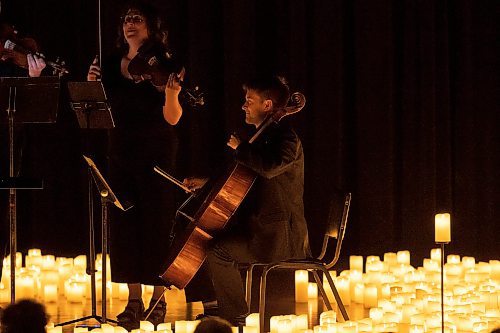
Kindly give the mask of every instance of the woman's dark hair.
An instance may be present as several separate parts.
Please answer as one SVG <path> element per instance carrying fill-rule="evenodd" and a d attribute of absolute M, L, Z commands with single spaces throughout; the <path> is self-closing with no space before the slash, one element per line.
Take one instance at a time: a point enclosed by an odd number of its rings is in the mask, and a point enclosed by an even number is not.
<path fill-rule="evenodd" d="M 289 86 L 284 77 L 278 76 L 260 76 L 249 80 L 243 84 L 244 91 L 251 90 L 255 91 L 264 98 L 272 100 L 274 107 L 283 107 L 287 105 L 290 94 Z"/>
<path fill-rule="evenodd" d="M 16 303 L 9 305 L 4 311 L 1 320 L 1 333 L 42 333 L 46 332 L 45 327 L 47 324 L 47 316 L 44 305 L 31 300 L 21 300 Z"/>
<path fill-rule="evenodd" d="M 167 44 L 168 31 L 163 29 L 162 22 L 157 13 L 157 10 L 151 5 L 141 0 L 133 0 L 126 3 L 122 8 L 118 30 L 118 36 L 116 43 L 117 48 L 124 52 L 128 51 L 128 44 L 126 43 L 123 31 L 123 17 L 125 17 L 129 11 L 134 10 L 138 12 L 144 16 L 148 31 L 149 38 L 152 42 L 159 43 L 166 48 Z"/>

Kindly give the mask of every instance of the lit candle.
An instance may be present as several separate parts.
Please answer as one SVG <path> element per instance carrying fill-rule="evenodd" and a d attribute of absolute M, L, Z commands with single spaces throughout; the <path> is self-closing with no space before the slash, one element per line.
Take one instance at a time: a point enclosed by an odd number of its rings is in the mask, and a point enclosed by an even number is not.
<path fill-rule="evenodd" d="M 350 287 L 349 285 L 350 291 L 350 295 L 352 300 L 354 300 L 355 288 L 356 284 L 361 283 L 362 283 L 362 279 L 363 275 L 361 271 L 355 270 L 349 270 L 349 279 Z"/>
<path fill-rule="evenodd" d="M 448 213 L 445 213 L 441 214 L 436 214 L 435 217 L 435 242 L 438 243 L 448 243 L 451 241 L 450 220 L 450 214 Z"/>
<path fill-rule="evenodd" d="M 340 276 L 336 278 L 336 286 L 339 294 L 344 305 L 349 305 L 351 302 L 350 291 L 350 287 L 349 277 L 341 276 Z"/>
<path fill-rule="evenodd" d="M 187 321 L 179 320 L 177 321 L 175 321 L 175 327 L 174 331 L 177 333 L 187 333 Z"/>
<path fill-rule="evenodd" d="M 441 249 L 439 248 L 434 248 L 436 249 L 431 249 L 430 254 L 430 259 L 435 261 L 440 262 L 441 260 Z M 424 260 L 425 262 L 425 259 Z"/>
<path fill-rule="evenodd" d="M 80 255 L 75 258 L 74 259 L 74 266 L 75 270 L 79 271 L 84 272 L 86 271 L 87 261 L 86 256 L 84 255 Z"/>
<path fill-rule="evenodd" d="M 57 302 L 58 295 L 57 291 L 58 291 L 57 285 L 53 284 L 49 284 L 45 285 L 43 290 L 44 292 L 44 301 L 47 303 Z"/>
<path fill-rule="evenodd" d="M 33 277 L 29 275 L 25 275 L 18 278 L 17 277 L 16 290 L 16 297 L 17 299 L 28 298 L 35 298 L 35 281 Z"/>
<path fill-rule="evenodd" d="M 337 317 L 337 313 L 335 311 L 331 310 L 330 311 L 326 311 L 320 314 L 320 325 L 323 325 L 331 323 L 335 323 L 337 322 L 336 317 Z"/>
<path fill-rule="evenodd" d="M 317 299 L 318 297 L 318 291 L 317 284 L 312 282 L 310 283 L 308 283 L 308 298 L 311 299 Z"/>
<path fill-rule="evenodd" d="M 382 322 L 384 312 L 382 308 L 378 307 L 374 308 L 371 308 L 369 311 L 369 318 L 371 318 L 373 322 L 373 324 L 376 324 Z"/>
<path fill-rule="evenodd" d="M 424 333 L 425 331 L 425 326 L 423 325 L 414 324 L 409 326 L 409 333 Z"/>
<path fill-rule="evenodd" d="M 454 264 L 460 264 L 460 257 L 459 255 L 449 254 L 451 255 L 447 255 L 447 263 Z"/>
<path fill-rule="evenodd" d="M 308 300 L 308 271 L 304 270 L 299 270 L 295 271 L 295 298 L 296 302 L 300 303 L 301 302 L 307 302 Z"/>
<path fill-rule="evenodd" d="M 363 256 L 352 255 L 349 257 L 350 269 L 351 270 L 357 270 L 363 272 Z"/>
<path fill-rule="evenodd" d="M 148 321 L 140 321 L 140 330 L 150 331 L 154 331 L 155 329 L 155 328 L 154 324 Z"/>
<path fill-rule="evenodd" d="M 398 251 L 397 254 L 397 263 L 402 264 L 410 265 L 410 252 L 406 250 L 404 251 Z"/>
<path fill-rule="evenodd" d="M 292 321 L 289 319 L 283 319 L 278 322 L 278 333 L 292 333 L 293 328 Z"/>
<path fill-rule="evenodd" d="M 385 262 L 390 266 L 396 264 L 397 264 L 397 254 L 392 252 L 386 252 L 388 253 L 384 253 L 384 262 Z"/>
<path fill-rule="evenodd" d="M 84 299 L 85 286 L 83 283 L 79 282 L 72 282 L 68 284 L 66 291 L 66 297 L 68 302 L 73 303 L 82 303 Z"/>
<path fill-rule="evenodd" d="M 462 266 L 466 269 L 471 269 L 475 267 L 475 258 L 473 257 L 464 256 L 463 258 L 462 256 Z"/>
<path fill-rule="evenodd" d="M 106 323 L 102 324 L 101 325 L 101 329 L 102 333 L 114 333 L 114 327 L 112 325 L 108 324 L 104 324 Z M 154 330 L 154 326 L 153 329 L 150 331 Z"/>
<path fill-rule="evenodd" d="M 365 309 L 366 308 L 372 308 L 377 306 L 378 298 L 378 290 L 376 285 L 374 284 L 367 284 L 364 289 L 364 295 L 363 300 Z"/>
<path fill-rule="evenodd" d="M 354 294 L 352 300 L 356 303 L 363 304 L 364 293 L 364 289 L 365 287 L 363 283 L 356 283 L 354 286 Z"/>
<path fill-rule="evenodd" d="M 159 325 L 158 323 L 157 330 L 160 331 L 167 330 L 171 330 L 171 325 L 172 327 L 171 323 L 160 323 Z"/>
<path fill-rule="evenodd" d="M 245 319 L 245 325 L 249 327 L 254 327 L 258 330 L 255 332 L 259 332 L 260 328 L 260 326 L 259 313 L 250 313 Z"/>

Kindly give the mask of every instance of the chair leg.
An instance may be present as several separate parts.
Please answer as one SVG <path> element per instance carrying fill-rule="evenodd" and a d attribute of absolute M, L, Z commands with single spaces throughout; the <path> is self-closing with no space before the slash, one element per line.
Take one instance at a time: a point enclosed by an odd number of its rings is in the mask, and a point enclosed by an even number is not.
<path fill-rule="evenodd" d="M 267 275 L 269 271 L 267 266 L 265 266 L 261 276 L 260 285 L 260 289 L 259 310 L 259 322 L 260 332 L 263 333 L 265 332 L 265 317 L 266 295 L 266 291 Z"/>
<path fill-rule="evenodd" d="M 323 301 L 329 311 L 333 309 L 326 293 L 324 289 L 323 284 L 316 270 L 312 270 L 313 275 L 321 294 Z"/>
<path fill-rule="evenodd" d="M 250 314 L 251 310 L 252 292 L 253 276 L 253 272 L 255 265 L 253 264 L 249 264 L 251 265 L 247 268 L 246 279 L 246 292 L 245 290 L 246 295 L 245 296 L 248 307 L 248 311 Z"/>
<path fill-rule="evenodd" d="M 339 294 L 333 281 L 333 280 L 327 270 L 323 267 L 321 269 L 326 276 L 329 284 L 332 290 L 333 294 L 341 312 L 343 317 L 345 321 L 349 321 L 349 317 L 346 311 Z"/>

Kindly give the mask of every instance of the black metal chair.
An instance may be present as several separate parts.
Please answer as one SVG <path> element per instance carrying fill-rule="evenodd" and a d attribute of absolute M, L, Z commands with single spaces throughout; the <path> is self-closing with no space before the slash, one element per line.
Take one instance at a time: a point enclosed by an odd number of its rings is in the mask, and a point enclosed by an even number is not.
<path fill-rule="evenodd" d="M 267 277 L 270 271 L 277 269 L 296 270 L 306 270 L 312 273 L 327 309 L 332 311 L 332 306 L 324 289 L 323 284 L 319 276 L 318 272 L 322 272 L 326 277 L 334 296 L 340 311 L 345 321 L 350 320 L 338 292 L 328 270 L 335 266 L 339 258 L 341 247 L 345 232 L 351 200 L 351 193 L 337 193 L 333 194 L 330 200 L 328 218 L 320 225 L 323 236 L 321 252 L 317 258 L 311 257 L 304 259 L 293 259 L 270 263 L 253 263 L 247 266 L 246 293 L 246 298 L 249 309 L 251 304 L 251 292 L 254 267 L 259 266 L 263 267 L 260 284 L 259 316 L 260 324 L 260 332 L 265 332 L 265 317 Z M 332 259 L 327 261 L 326 256 L 331 248 L 333 251 L 332 244 L 335 243 L 335 251 Z"/>

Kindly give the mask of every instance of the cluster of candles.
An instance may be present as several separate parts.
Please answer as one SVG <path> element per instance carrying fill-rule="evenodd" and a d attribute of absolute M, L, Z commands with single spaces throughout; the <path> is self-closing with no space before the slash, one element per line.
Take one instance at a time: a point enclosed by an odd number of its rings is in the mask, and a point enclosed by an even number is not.
<path fill-rule="evenodd" d="M 430 259 L 424 259 L 422 266 L 415 269 L 410 263 L 410 251 L 404 251 L 385 253 L 382 261 L 379 256 L 367 256 L 365 262 L 363 256 L 350 256 L 349 270 L 342 271 L 338 276 L 331 271 L 337 289 L 344 305 L 363 305 L 370 317 L 348 322 L 321 324 L 309 332 L 407 332 L 411 333 L 442 332 L 441 321 L 441 265 L 441 248 L 431 249 Z M 476 263 L 475 258 L 451 254 L 446 257 L 444 268 L 444 332 L 472 332 L 489 333 L 494 328 L 500 327 L 500 260 Z M 307 271 L 295 271 L 296 289 L 296 302 L 304 302 L 317 296 L 317 285 L 309 282 Z M 329 299 L 334 302 L 333 294 L 325 278 L 323 282 Z"/>
<path fill-rule="evenodd" d="M 369 317 L 338 323 L 336 311 L 327 311 L 320 314 L 319 325 L 311 327 L 313 314 L 306 304 L 319 304 L 317 284 L 309 282 L 309 273 L 305 271 L 295 271 L 296 305 L 305 304 L 305 309 L 294 314 L 271 317 L 269 325 L 271 333 L 407 332 L 412 333 L 441 332 L 440 272 L 441 248 L 431 249 L 430 258 L 424 259 L 422 267 L 415 268 L 410 265 L 410 251 L 404 251 L 385 253 L 382 260 L 377 256 L 350 256 L 350 268 L 337 275 L 335 271 L 330 271 L 344 306 L 362 306 Z M 484 333 L 500 326 L 500 259 L 476 263 L 475 258 L 451 254 L 446 257 L 444 268 L 444 287 L 445 333 L 472 332 Z M 86 257 L 66 258 L 43 255 L 39 249 L 31 249 L 25 257 L 23 267 L 21 252 L 16 255 L 16 298 L 34 298 L 46 303 L 56 302 L 59 297 L 65 297 L 69 303 L 83 303 L 90 298 L 90 276 L 86 274 Z M 177 321 L 173 324 L 167 323 L 154 327 L 150 322 L 141 322 L 141 329 L 134 332 L 190 333 L 194 331 L 198 321 Z M 4 261 L 4 272 L 0 285 L 0 302 L 7 304 L 10 300 L 9 279 L 10 261 L 8 256 Z M 127 301 L 128 291 L 126 284 L 112 283 L 108 275 L 107 297 Z M 243 333 L 260 333 L 258 313 L 247 317 Z M 102 256 L 98 256 L 96 262 L 96 300 L 101 301 L 101 278 Z M 115 333 L 126 332 L 123 328 L 104 324 L 93 332 Z M 324 276 L 324 288 L 333 305 L 334 301 L 333 293 Z M 61 333 L 63 328 L 48 326 L 48 333 Z M 85 332 L 88 328 L 74 328 L 74 332 Z"/>

